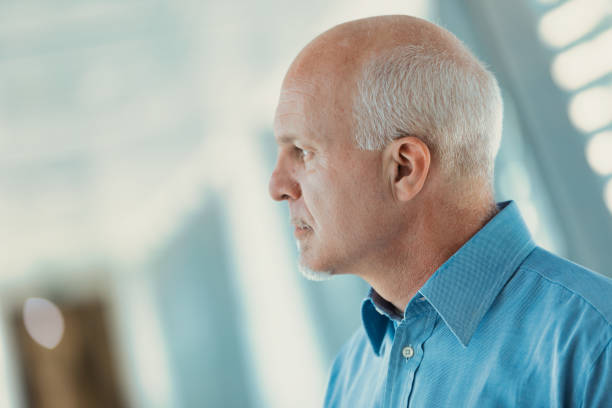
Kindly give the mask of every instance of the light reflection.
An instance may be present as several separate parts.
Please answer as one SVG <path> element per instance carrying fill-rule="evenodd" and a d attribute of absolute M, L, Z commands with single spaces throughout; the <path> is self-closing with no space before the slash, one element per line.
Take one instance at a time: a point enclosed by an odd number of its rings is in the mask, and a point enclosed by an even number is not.
<path fill-rule="evenodd" d="M 528 173 L 524 166 L 518 162 L 511 162 L 501 169 L 499 178 L 500 180 L 500 188 L 505 196 L 510 197 L 515 197 L 518 201 L 523 199 L 528 200 L 531 195 L 531 186 Z"/>
<path fill-rule="evenodd" d="M 612 177 L 607 183 L 604 189 L 604 200 L 611 214 L 612 212 Z"/>
<path fill-rule="evenodd" d="M 229 228 L 235 254 L 234 261 L 235 281 L 241 316 L 241 325 L 249 337 L 245 343 L 248 364 L 256 374 L 253 378 L 253 385 L 259 402 L 256 406 L 277 407 L 296 406 L 295 401 L 300 401 L 299 407 L 321 406 L 326 377 L 325 361 L 321 348 L 312 346 L 317 344 L 316 325 L 304 294 L 300 289 L 300 278 L 287 245 L 291 242 L 281 233 L 285 230 L 286 217 L 282 217 L 268 201 L 266 185 L 268 174 L 263 161 L 254 159 L 253 152 L 258 150 L 254 139 L 245 138 L 238 146 L 232 148 L 233 154 L 240 166 L 239 171 L 232 174 L 245 175 L 236 177 L 229 184 L 226 197 Z M 265 228 L 268 232 L 265 240 L 252 239 L 253 231 L 260 231 Z M 285 375 L 290 367 L 300 367 L 300 379 Z M 221 134 L 246 134 L 247 130 L 229 128 Z M 279 320 L 283 322 L 283 329 L 270 336 Z M 245 207 L 241 197 L 249 197 L 249 205 Z M 284 305 L 281 311 L 277 304 Z"/>
<path fill-rule="evenodd" d="M 572 98 L 569 104 L 568 109 L 569 118 L 576 128 L 584 132 L 590 132 L 598 129 L 612 122 L 612 87 L 593 87 L 579 93 Z"/>
<path fill-rule="evenodd" d="M 521 215 L 523 216 L 524 220 L 530 231 L 534 236 L 538 234 L 540 226 L 540 222 L 538 212 L 532 200 L 517 200 L 517 203 L 521 211 Z"/>
<path fill-rule="evenodd" d="M 127 278 L 122 281 L 126 288 L 120 288 L 127 291 L 121 302 L 125 311 L 123 316 L 129 324 L 129 333 L 131 345 L 131 356 L 135 364 L 138 375 L 136 379 L 139 393 L 141 392 L 143 402 L 146 406 L 154 408 L 172 406 L 172 391 L 169 365 L 166 359 L 165 346 L 152 293 L 151 282 L 135 275 Z"/>
<path fill-rule="evenodd" d="M 58 307 L 48 300 L 41 298 L 28 298 L 25 302 L 23 308 L 23 319 L 26 330 L 33 340 L 45 348 L 52 349 L 56 347 L 60 342 L 64 333 L 64 319 Z"/>
<path fill-rule="evenodd" d="M 582 37 L 590 32 L 609 14 L 612 9 L 612 4 L 607 0 L 572 0 L 566 2 L 543 15 L 539 23 L 538 29 L 540 37 L 544 42 L 554 47 L 560 48 L 566 46 Z"/>
<path fill-rule="evenodd" d="M 593 136 L 586 146 L 586 153 L 587 161 L 593 170 L 602 175 L 612 174 L 612 131 L 605 131 Z"/>
<path fill-rule="evenodd" d="M 608 52 L 612 49 L 612 29 L 609 29 L 596 36 L 593 40 L 583 42 L 558 55 L 551 64 L 551 74 L 556 83 L 562 88 L 566 90 L 575 90 L 588 84 L 612 71 L 612 52 Z"/>

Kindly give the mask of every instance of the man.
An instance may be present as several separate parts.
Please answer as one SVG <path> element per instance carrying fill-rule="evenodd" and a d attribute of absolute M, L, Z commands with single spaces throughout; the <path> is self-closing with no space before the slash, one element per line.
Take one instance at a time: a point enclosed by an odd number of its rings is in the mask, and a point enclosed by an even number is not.
<path fill-rule="evenodd" d="M 274 125 L 279 150 L 277 164 L 270 181 L 270 193 L 275 200 L 287 200 L 300 250 L 300 265 L 305 276 L 315 279 L 350 273 L 361 277 L 372 286 L 362 306 L 363 325 L 342 348 L 332 367 L 325 402 L 328 407 L 508 407 L 540 406 L 612 407 L 612 281 L 535 246 L 514 202 L 494 203 L 492 183 L 493 165 L 501 136 L 502 102 L 495 78 L 452 34 L 426 21 L 406 16 L 383 16 L 354 21 L 334 27 L 309 43 L 293 62 L 283 82 Z"/>

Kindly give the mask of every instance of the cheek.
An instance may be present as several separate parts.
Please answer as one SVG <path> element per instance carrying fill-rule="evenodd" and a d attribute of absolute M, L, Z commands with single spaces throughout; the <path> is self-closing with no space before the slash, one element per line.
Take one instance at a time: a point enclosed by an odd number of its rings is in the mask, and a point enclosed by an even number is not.
<path fill-rule="evenodd" d="M 345 180 L 345 183 L 338 183 L 332 186 L 326 186 L 325 190 L 325 194 L 319 196 L 321 201 L 318 208 L 324 212 L 320 215 L 326 219 L 329 233 L 339 238 L 352 240 L 357 238 L 367 232 L 370 226 L 368 225 L 370 220 L 375 218 L 374 214 L 371 214 L 370 197 L 371 191 L 359 188 L 359 182 L 354 180 Z"/>
<path fill-rule="evenodd" d="M 315 224 L 319 226 L 320 233 L 339 238 L 344 237 L 348 239 L 367 234 L 377 227 L 375 223 L 381 210 L 384 199 L 379 183 L 372 179 L 372 172 L 368 173 L 371 179 L 368 179 L 363 168 L 350 168 L 338 169 L 330 167 L 325 169 L 319 168 L 314 171 L 305 171 L 302 186 L 302 192 L 305 205 L 312 216 Z"/>
<path fill-rule="evenodd" d="M 302 185 L 302 193 L 305 205 L 319 227 L 328 233 L 335 229 L 337 224 L 344 219 L 344 211 L 349 202 L 351 192 L 347 190 L 345 186 L 327 175 L 320 172 L 307 174 Z"/>
<path fill-rule="evenodd" d="M 385 221 L 389 210 L 386 206 L 386 198 L 380 184 L 373 181 L 363 178 L 355 180 L 351 180 L 350 188 L 344 193 L 344 208 L 342 213 L 344 217 L 351 217 L 346 221 L 354 237 L 360 237 L 366 239 L 372 239 L 387 228 Z"/>

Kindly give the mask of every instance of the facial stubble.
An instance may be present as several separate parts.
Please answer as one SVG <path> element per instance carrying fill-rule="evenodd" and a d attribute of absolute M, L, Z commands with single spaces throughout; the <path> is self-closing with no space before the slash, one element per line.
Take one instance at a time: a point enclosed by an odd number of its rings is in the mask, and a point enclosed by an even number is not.
<path fill-rule="evenodd" d="M 296 244 L 298 251 L 299 255 L 298 268 L 301 274 L 307 279 L 311 281 L 325 281 L 330 279 L 334 276 L 331 271 L 317 271 L 312 269 L 305 264 L 303 258 L 301 244 L 299 240 L 296 240 Z"/>

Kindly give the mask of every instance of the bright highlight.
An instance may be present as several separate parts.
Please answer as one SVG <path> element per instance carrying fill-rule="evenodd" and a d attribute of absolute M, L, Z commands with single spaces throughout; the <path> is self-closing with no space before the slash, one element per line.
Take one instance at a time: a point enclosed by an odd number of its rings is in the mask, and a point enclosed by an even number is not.
<path fill-rule="evenodd" d="M 58 307 L 50 301 L 40 298 L 29 298 L 24 302 L 23 313 L 23 319 L 26 330 L 33 340 L 45 348 L 52 349 L 56 347 L 60 342 L 64 333 L 64 319 Z"/>
<path fill-rule="evenodd" d="M 604 19 L 612 12 L 612 4 L 607 0 L 572 0 L 566 2 L 543 15 L 538 26 L 539 37 L 547 44 L 553 47 L 560 48 L 564 47 L 578 40 L 590 32 Z"/>
<path fill-rule="evenodd" d="M 607 131 L 594 135 L 588 143 L 586 149 L 586 156 L 589 164 L 594 171 L 602 175 L 612 174 L 612 131 Z"/>
<path fill-rule="evenodd" d="M 571 100 L 568 107 L 569 111 L 569 118 L 576 128 L 586 133 L 596 130 L 612 122 L 612 87 L 593 87 L 577 94 Z"/>
<path fill-rule="evenodd" d="M 592 40 L 581 43 L 558 55 L 554 60 L 551 67 L 551 74 L 556 83 L 562 88 L 566 90 L 576 90 L 602 77 L 612 71 L 612 33 L 612 29 L 608 29 L 600 34 Z"/>

